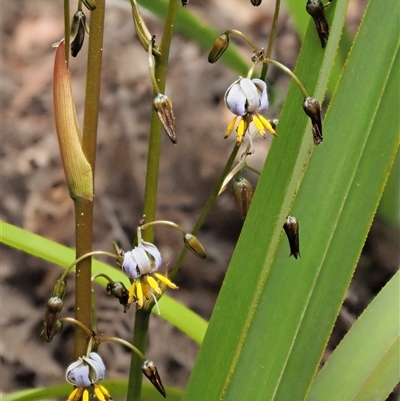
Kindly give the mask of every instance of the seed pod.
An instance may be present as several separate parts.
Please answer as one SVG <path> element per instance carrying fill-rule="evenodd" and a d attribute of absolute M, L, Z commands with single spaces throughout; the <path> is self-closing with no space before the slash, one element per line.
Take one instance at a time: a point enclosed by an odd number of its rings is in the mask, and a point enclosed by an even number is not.
<path fill-rule="evenodd" d="M 171 100 L 167 96 L 163 94 L 158 94 L 154 100 L 153 99 L 153 104 L 155 109 L 164 128 L 169 138 L 173 144 L 177 144 L 176 127 L 176 123 Z"/>
<path fill-rule="evenodd" d="M 89 33 L 89 29 L 86 20 L 86 16 L 82 11 L 78 10 L 75 14 L 71 26 L 71 55 L 76 58 L 83 45 L 85 36 L 85 32 Z"/>
<path fill-rule="evenodd" d="M 329 26 L 326 20 L 325 16 L 325 12 L 323 3 L 319 0 L 309 0 L 306 5 L 306 11 L 311 15 L 314 20 L 316 27 L 317 32 L 321 42 L 322 48 L 326 46 L 328 40 L 329 34 Z"/>
<path fill-rule="evenodd" d="M 162 394 L 165 399 L 167 396 L 156 367 L 154 363 L 155 362 L 153 362 L 149 360 L 145 360 L 142 365 L 142 371 L 146 377 L 150 380 L 154 387 Z"/>
<path fill-rule="evenodd" d="M 184 242 L 186 247 L 193 253 L 197 256 L 202 259 L 206 259 L 206 252 L 204 248 L 200 242 L 197 238 L 197 237 L 187 232 L 184 236 Z"/>
<path fill-rule="evenodd" d="M 125 314 L 128 308 L 129 310 L 130 304 L 128 303 L 129 297 L 129 292 L 126 288 L 123 283 L 119 281 L 114 281 L 116 282 L 109 282 L 106 287 L 106 291 L 108 295 L 111 295 L 119 299 L 119 303 L 124 306 L 124 312 Z"/>
<path fill-rule="evenodd" d="M 208 59 L 209 63 L 215 63 L 222 55 L 225 52 L 229 45 L 229 36 L 224 33 L 223 33 L 216 39 L 209 53 Z"/>
<path fill-rule="evenodd" d="M 237 208 L 242 218 L 245 219 L 252 199 L 253 192 L 251 184 L 248 180 L 243 177 L 239 177 L 234 179 L 233 184 L 233 191 Z"/>
<path fill-rule="evenodd" d="M 291 252 L 289 256 L 293 255 L 296 259 L 300 257 L 299 242 L 299 225 L 296 218 L 292 216 L 287 216 L 283 227 L 288 238 Z"/>
<path fill-rule="evenodd" d="M 314 145 L 320 144 L 323 140 L 322 131 L 321 108 L 320 104 L 315 98 L 308 97 L 303 101 L 302 105 L 305 112 L 310 118 L 312 123 L 312 129 Z"/>
<path fill-rule="evenodd" d="M 48 300 L 44 321 L 44 327 L 43 334 L 45 341 L 50 342 L 55 335 L 60 332 L 61 328 L 59 327 L 58 316 L 62 309 L 63 305 L 63 301 L 58 297 L 52 297 Z"/>

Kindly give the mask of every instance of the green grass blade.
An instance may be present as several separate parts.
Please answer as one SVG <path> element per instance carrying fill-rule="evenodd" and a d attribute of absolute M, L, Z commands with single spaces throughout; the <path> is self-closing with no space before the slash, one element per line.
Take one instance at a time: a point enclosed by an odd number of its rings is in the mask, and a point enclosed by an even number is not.
<path fill-rule="evenodd" d="M 62 398 L 66 399 L 73 388 L 70 384 L 61 384 L 63 385 L 49 386 L 51 387 L 30 389 L 18 391 L 2 396 L 2 401 L 37 401 Z M 127 380 L 105 380 L 102 384 L 110 393 L 115 400 L 118 397 L 125 398 L 127 390 Z M 142 401 L 151 401 L 163 399 L 156 389 L 152 385 L 147 383 L 143 383 L 142 392 Z M 180 401 L 182 398 L 182 393 L 181 391 L 171 387 L 165 386 L 166 391 L 168 395 L 168 400 L 175 401 Z"/>
<path fill-rule="evenodd" d="M 303 178 L 302 169 L 308 148 L 310 132 L 299 109 L 301 97 L 293 91 L 289 92 L 278 126 L 279 138 L 275 139 L 256 190 L 254 198 L 213 314 L 206 337 L 184 396 L 186 400 L 290 400 L 303 400 L 309 389 L 363 245 L 398 146 L 398 103 L 392 103 L 388 112 L 392 119 L 387 125 L 384 138 L 374 130 L 374 124 L 391 70 L 397 68 L 394 59 L 399 47 L 397 18 L 399 9 L 398 0 L 390 0 L 383 9 L 379 2 L 371 1 L 324 123 L 325 140 L 312 154 Z M 338 1 L 324 61 L 318 57 L 318 39 L 309 38 L 309 27 L 296 70 L 308 88 L 313 87 L 319 99 L 323 94 L 330 69 L 325 63 L 334 53 L 339 38 L 334 35 L 341 30 L 344 2 Z M 283 221 L 288 211 L 300 220 L 301 260 L 288 259 L 289 250 L 286 238 L 281 237 Z M 321 65 L 318 83 L 314 80 Z M 376 20 L 386 22 L 377 28 Z"/>
<path fill-rule="evenodd" d="M 316 377 L 306 401 L 335 401 L 339 399 L 343 401 L 384 401 L 395 386 L 400 380 L 400 330 L 399 318 L 400 314 L 400 272 L 398 272 L 383 289 L 363 313 L 333 353 Z"/>
<path fill-rule="evenodd" d="M 75 251 L 69 248 L 35 234 L 2 221 L 0 221 L 0 242 L 27 253 L 57 265 L 65 269 L 75 260 Z M 207 322 L 202 318 L 186 307 L 169 296 L 164 294 L 159 303 L 161 311 L 160 317 L 172 324 L 199 344 L 201 344 L 207 328 Z M 106 274 L 114 280 L 122 281 L 128 289 L 130 285 L 126 275 L 121 270 L 100 261 L 93 259 L 93 274 L 102 273 Z M 107 283 L 104 279 L 98 279 L 97 282 L 105 287 Z"/>

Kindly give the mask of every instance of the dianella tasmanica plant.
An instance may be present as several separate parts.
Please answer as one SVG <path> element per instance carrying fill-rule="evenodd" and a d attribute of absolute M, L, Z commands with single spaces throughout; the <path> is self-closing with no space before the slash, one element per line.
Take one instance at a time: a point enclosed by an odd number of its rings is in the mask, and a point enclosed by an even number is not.
<path fill-rule="evenodd" d="M 168 0 L 129 1 L 137 48 L 146 53 L 145 65 L 151 90 L 147 169 L 141 214 L 131 219 L 138 222 L 129 248 L 122 249 L 117 237 L 108 250 L 92 250 L 96 155 L 105 14 L 105 0 L 77 1 L 77 10 L 70 10 L 69 0 L 64 0 L 64 38 L 54 45 L 54 105 L 55 125 L 66 182 L 75 212 L 75 255 L 58 264 L 65 268 L 49 290 L 40 338 L 49 343 L 69 325 L 74 326 L 74 351 L 64 372 L 69 392 L 62 395 L 69 401 L 125 399 L 131 401 L 166 398 L 190 401 L 384 400 L 399 380 L 399 360 L 398 293 L 400 274 L 393 275 L 320 370 L 320 363 L 349 284 L 399 146 L 398 84 L 400 80 L 398 26 L 399 0 L 389 0 L 387 5 L 371 0 L 348 54 L 342 48 L 341 36 L 350 35 L 343 28 L 348 1 L 304 1 L 302 12 L 292 12 L 294 19 L 305 26 L 301 50 L 294 71 L 273 57 L 281 3 L 276 0 L 267 41 L 233 27 L 224 27 L 219 34 L 193 15 L 189 1 Z M 222 96 L 228 117 L 226 129 L 212 135 L 231 149 L 222 171 L 216 172 L 216 184 L 193 227 L 189 231 L 171 219 L 157 219 L 158 187 L 162 137 L 164 130 L 178 155 L 181 137 L 188 133 L 180 131 L 179 115 L 174 112 L 173 91 L 166 90 L 169 56 L 175 25 L 189 38 L 201 44 L 208 51 L 208 63 L 224 63 L 237 73 Z M 177 276 L 188 250 L 201 260 L 208 256 L 200 239 L 202 226 L 222 192 L 229 192 L 243 227 L 209 323 L 172 298 L 179 290 Z M 159 362 L 146 357 L 151 312 L 160 314 L 202 346 L 185 391 L 169 388 L 157 369 Z M 94 283 L 101 284 L 124 318 L 134 315 L 133 335 L 128 339 L 98 332 Z M 70 63 L 82 56 L 81 49 L 85 39 L 89 44 L 83 126 L 78 123 L 69 69 Z M 104 343 L 126 347 L 132 355 L 125 382 L 120 387 L 108 379 L 102 348 Z M 271 110 L 269 68 L 281 70 L 291 82 L 283 105 Z M 164 226 L 182 238 L 180 253 L 174 264 L 168 264 L 154 227 Z M 268 135 L 272 142 L 261 171 L 251 163 L 258 146 Z M 141 5 L 160 16 L 161 36 L 150 32 Z M 15 227 L 3 224 L 4 242 L 23 250 L 24 242 L 16 240 Z M 247 0 L 247 7 L 262 12 L 272 5 L 261 0 Z M 73 314 L 63 308 L 67 293 L 75 292 Z M 247 52 L 245 59 L 234 49 L 236 40 L 245 43 Z M 110 258 L 112 266 L 97 262 L 96 255 Z M 67 285 L 67 277 L 74 275 L 75 286 Z M 219 7 L 234 7 L 229 1 Z M 142 388 L 152 388 L 143 397 Z M 287 0 L 288 10 L 296 2 Z M 346 53 L 342 62 L 335 56 Z M 187 103 L 187 113 L 195 113 Z"/>

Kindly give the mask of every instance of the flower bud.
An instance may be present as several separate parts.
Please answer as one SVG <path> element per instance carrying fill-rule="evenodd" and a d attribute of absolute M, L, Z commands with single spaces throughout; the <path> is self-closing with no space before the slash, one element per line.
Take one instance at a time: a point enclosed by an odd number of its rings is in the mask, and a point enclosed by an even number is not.
<path fill-rule="evenodd" d="M 61 299 L 61 301 L 64 297 L 67 291 L 67 284 L 64 278 L 62 281 L 60 278 L 56 280 L 53 286 L 52 295 L 52 297 L 57 297 Z"/>
<path fill-rule="evenodd" d="M 329 34 L 329 26 L 325 18 L 325 12 L 323 3 L 319 0 L 308 0 L 306 6 L 306 11 L 311 15 L 314 20 L 316 26 L 317 32 L 321 42 L 322 48 L 325 47 L 328 40 Z"/>
<path fill-rule="evenodd" d="M 114 281 L 116 282 L 110 282 L 107 284 L 106 291 L 108 295 L 112 295 L 117 298 L 119 299 L 119 303 L 124 306 L 124 314 L 128 308 L 129 310 L 130 304 L 128 303 L 129 297 L 129 292 L 126 288 L 123 283 L 119 281 Z"/>
<path fill-rule="evenodd" d="M 190 0 L 182 0 L 182 6 L 185 7 L 188 5 L 189 1 Z"/>
<path fill-rule="evenodd" d="M 184 242 L 186 247 L 193 253 L 197 256 L 202 259 L 206 259 L 206 252 L 204 248 L 200 242 L 197 238 L 197 237 L 187 232 L 184 236 Z"/>
<path fill-rule="evenodd" d="M 96 0 L 82 0 L 83 3 L 89 11 L 94 11 L 96 8 Z"/>
<path fill-rule="evenodd" d="M 155 362 L 153 362 L 149 360 L 145 360 L 142 365 L 142 371 L 146 377 L 150 380 L 154 387 L 162 394 L 165 399 L 167 396 L 156 367 L 154 363 Z"/>
<path fill-rule="evenodd" d="M 293 255 L 296 259 L 300 257 L 299 242 L 299 225 L 296 218 L 292 216 L 287 216 L 283 227 L 288 238 L 289 243 L 291 252 L 289 256 Z"/>
<path fill-rule="evenodd" d="M 71 27 L 70 38 L 71 36 L 71 56 L 76 57 L 81 49 L 84 42 L 85 32 L 89 33 L 89 29 L 87 23 L 85 14 L 82 11 L 78 10 L 74 15 Z"/>
<path fill-rule="evenodd" d="M 47 303 L 47 308 L 45 313 L 44 324 L 44 339 L 49 343 L 56 334 L 61 331 L 62 325 L 60 329 L 58 319 L 57 321 L 58 316 L 62 309 L 63 305 L 63 301 L 58 297 L 51 297 Z"/>
<path fill-rule="evenodd" d="M 234 179 L 233 184 L 233 190 L 236 204 L 238 210 L 243 220 L 246 216 L 252 199 L 253 192 L 251 183 L 243 177 L 239 177 Z"/>
<path fill-rule="evenodd" d="M 261 4 L 262 0 L 251 0 L 252 5 L 257 7 Z"/>
<path fill-rule="evenodd" d="M 62 331 L 63 325 L 63 324 L 61 321 L 57 320 L 55 326 L 54 324 L 53 330 L 50 334 L 50 336 L 47 334 L 45 328 L 40 334 L 40 338 L 48 342 L 50 342 L 54 336 L 58 334 Z"/>
<path fill-rule="evenodd" d="M 315 146 L 322 142 L 323 138 L 322 133 L 321 108 L 319 103 L 315 98 L 308 97 L 303 101 L 302 105 L 305 112 L 310 118 L 312 123 L 312 127 L 313 139 Z"/>
<path fill-rule="evenodd" d="M 153 99 L 153 104 L 155 109 L 164 128 L 169 138 L 173 144 L 177 144 L 176 127 L 175 116 L 174 116 L 172 104 L 171 100 L 164 94 L 158 94 L 154 100 Z"/>
<path fill-rule="evenodd" d="M 227 49 L 229 45 L 229 37 L 227 34 L 223 33 L 216 39 L 209 53 L 208 59 L 209 63 L 215 63 Z"/>

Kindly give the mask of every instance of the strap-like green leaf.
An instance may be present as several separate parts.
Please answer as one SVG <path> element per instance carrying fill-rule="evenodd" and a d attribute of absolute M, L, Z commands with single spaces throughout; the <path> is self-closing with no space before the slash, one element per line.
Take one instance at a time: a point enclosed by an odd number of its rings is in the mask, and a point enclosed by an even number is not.
<path fill-rule="evenodd" d="M 363 313 L 333 353 L 316 377 L 306 401 L 335 401 L 339 399 L 343 401 L 384 401 L 392 390 L 400 380 L 400 327 L 399 323 L 400 309 L 400 273 L 398 272 L 383 289 Z"/>
<path fill-rule="evenodd" d="M 213 314 L 206 337 L 184 396 L 185 400 L 303 400 L 312 381 L 358 259 L 398 146 L 399 123 L 398 118 L 398 102 L 392 103 L 385 113 L 387 117 L 387 130 L 378 133 L 374 122 L 381 110 L 381 100 L 389 81 L 389 75 L 396 66 L 394 59 L 399 47 L 398 28 L 399 2 L 390 0 L 382 8 L 382 3 L 372 0 L 366 13 L 324 123 L 324 142 L 312 151 L 307 167 L 303 169 L 312 135 L 301 110 L 301 95 L 290 89 L 278 126 L 279 137 L 275 139 L 256 190 L 254 198 Z M 338 0 L 327 49 L 322 60 L 319 43 L 310 24 L 296 70 L 308 89 L 320 100 L 326 87 L 327 75 L 333 62 L 347 2 Z M 289 249 L 286 238 L 281 236 L 283 223 L 287 213 L 296 216 L 300 224 L 301 259 L 288 259 Z"/>

